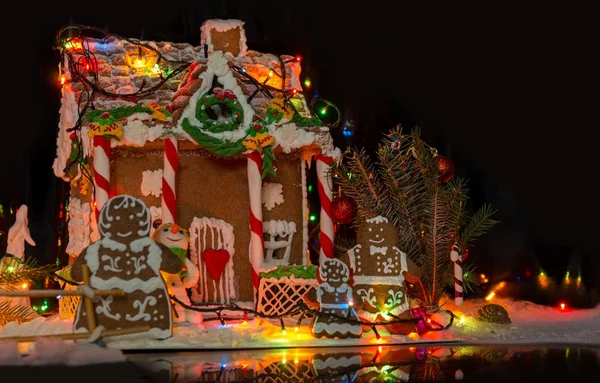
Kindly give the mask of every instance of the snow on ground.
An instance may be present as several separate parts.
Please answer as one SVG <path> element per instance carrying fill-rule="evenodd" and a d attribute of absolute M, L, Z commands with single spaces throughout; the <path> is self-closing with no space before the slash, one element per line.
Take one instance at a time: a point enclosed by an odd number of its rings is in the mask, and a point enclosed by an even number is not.
<path fill-rule="evenodd" d="M 358 339 L 316 339 L 311 336 L 306 322 L 295 331 L 294 321 L 286 323 L 286 333 L 283 334 L 279 323 L 272 323 L 255 319 L 244 323 L 232 321 L 223 326 L 217 321 L 207 322 L 203 325 L 175 325 L 173 337 L 165 340 L 149 340 L 141 333 L 103 339 L 108 348 L 124 350 L 155 349 L 228 349 L 257 348 L 354 346 L 382 344 L 406 344 L 418 342 L 458 342 L 492 344 L 506 343 L 519 344 L 560 343 L 600 345 L 600 306 L 593 309 L 561 311 L 557 308 L 537 305 L 529 302 L 497 298 L 493 302 L 506 308 L 512 321 L 510 325 L 482 323 L 475 320 L 477 310 L 485 304 L 490 303 L 483 300 L 468 300 L 460 307 L 456 307 L 452 301 L 446 302 L 442 308 L 450 310 L 459 317 L 448 330 L 428 333 L 420 337 L 414 333 L 408 336 L 398 335 L 391 335 L 383 328 L 377 328 L 382 338 L 379 343 L 371 330 Z M 23 324 L 10 323 L 0 330 L 0 338 L 19 335 L 47 334 L 58 334 L 72 332 L 71 321 L 54 318 L 39 318 L 31 322 Z M 441 324 L 447 324 L 448 314 L 437 314 L 432 318 Z"/>
<path fill-rule="evenodd" d="M 425 334 L 424 338 L 430 340 L 436 339 L 443 340 L 460 340 L 472 343 L 492 344 L 507 343 L 515 344 L 522 343 L 532 344 L 547 343 L 563 343 L 600 345 L 600 306 L 590 309 L 571 309 L 561 310 L 557 307 L 539 305 L 526 301 L 517 301 L 507 298 L 496 298 L 489 302 L 482 300 L 466 300 L 461 307 L 457 307 L 452 300 L 446 301 L 442 308 L 450 310 L 462 319 L 456 319 L 453 326 L 445 331 Z M 506 325 L 483 323 L 476 320 L 477 310 L 484 305 L 490 303 L 499 304 L 506 309 L 512 322 L 510 325 Z M 434 319 L 443 323 L 447 321 L 446 316 L 435 315 Z"/>
<path fill-rule="evenodd" d="M 104 348 L 90 343 L 76 343 L 59 339 L 40 338 L 35 344 L 30 344 L 27 351 L 24 353 L 16 342 L 0 342 L 0 366 L 29 365 L 61 365 L 74 366 L 107 363 L 115 363 L 124 362 L 126 359 L 121 350 Z"/>

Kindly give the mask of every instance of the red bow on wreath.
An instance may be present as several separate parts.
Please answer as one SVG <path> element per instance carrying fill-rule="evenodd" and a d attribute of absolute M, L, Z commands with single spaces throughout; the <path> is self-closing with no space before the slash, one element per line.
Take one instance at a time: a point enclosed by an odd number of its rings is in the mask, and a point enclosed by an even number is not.
<path fill-rule="evenodd" d="M 216 98 L 219 100 L 223 100 L 226 97 L 230 99 L 235 99 L 235 95 L 232 90 L 228 89 L 224 89 L 217 87 L 213 89 L 213 93 L 216 94 Z"/>

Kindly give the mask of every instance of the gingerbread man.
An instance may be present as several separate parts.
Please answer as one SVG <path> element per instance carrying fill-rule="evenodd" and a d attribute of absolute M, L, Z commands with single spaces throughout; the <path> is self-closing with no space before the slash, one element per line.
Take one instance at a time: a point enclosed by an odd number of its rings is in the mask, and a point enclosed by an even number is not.
<path fill-rule="evenodd" d="M 158 339 L 163 339 L 172 335 L 172 308 L 166 286 L 160 272 L 177 273 L 182 269 L 181 260 L 166 247 L 150 238 L 151 214 L 146 205 L 139 199 L 129 195 L 120 195 L 109 199 L 100 211 L 98 228 L 102 238 L 84 249 L 72 266 L 71 275 L 74 280 L 82 281 L 82 265 L 86 264 L 90 272 L 90 284 L 92 288 L 102 290 L 123 289 L 126 295 L 117 297 L 110 296 L 97 298 L 93 305 L 97 325 L 109 330 L 121 329 L 149 325 L 149 336 Z M 82 298 L 81 298 L 74 323 L 75 332 L 89 331 Z"/>
<path fill-rule="evenodd" d="M 409 302 L 406 296 L 403 272 L 408 271 L 406 254 L 400 251 L 397 246 L 398 236 L 396 227 L 381 215 L 367 220 L 359 226 L 357 233 L 357 245 L 348 251 L 350 266 L 353 271 L 354 289 L 361 298 L 359 316 L 364 319 L 371 322 L 391 320 L 393 317 L 388 314 L 397 315 L 409 309 Z"/>
<path fill-rule="evenodd" d="M 353 302 L 355 298 L 351 284 L 349 268 L 339 259 L 332 258 L 324 261 L 320 266 L 318 270 L 318 280 L 320 284 L 306 294 L 304 298 L 307 303 L 321 312 L 325 314 L 334 314 L 337 316 L 348 318 L 358 321 L 359 319 L 353 307 Z M 340 318 L 316 315 L 312 320 L 311 333 L 316 337 L 338 338 L 359 337 L 362 335 L 362 325 L 359 323 L 350 323 Z"/>

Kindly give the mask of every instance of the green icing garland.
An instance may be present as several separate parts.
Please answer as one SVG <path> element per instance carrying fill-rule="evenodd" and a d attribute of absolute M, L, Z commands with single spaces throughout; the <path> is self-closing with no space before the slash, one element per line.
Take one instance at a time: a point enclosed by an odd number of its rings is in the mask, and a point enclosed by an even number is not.
<path fill-rule="evenodd" d="M 317 271 L 318 266 L 314 265 L 290 265 L 286 266 L 280 266 L 275 269 L 268 272 L 263 272 L 259 273 L 259 278 L 276 278 L 278 279 L 286 277 L 291 277 L 303 279 L 315 279 Z"/>
<path fill-rule="evenodd" d="M 132 115 L 136 113 L 145 113 L 152 114 L 153 110 L 140 104 L 133 106 L 122 106 L 108 111 L 100 110 L 94 110 L 90 112 L 86 113 L 85 118 L 89 121 L 93 121 L 100 118 L 101 115 L 106 112 L 110 113 L 110 117 L 115 120 L 127 117 Z"/>
<path fill-rule="evenodd" d="M 219 139 L 202 132 L 200 128 L 193 125 L 185 118 L 181 124 L 183 130 L 187 133 L 201 146 L 206 150 L 216 155 L 228 157 L 242 153 L 245 149 L 242 143 L 245 138 L 232 142 L 228 140 L 223 141 Z"/>
<path fill-rule="evenodd" d="M 243 108 L 231 90 L 224 90 L 220 88 L 215 88 L 212 95 L 204 95 L 198 100 L 196 108 L 196 118 L 202 123 L 203 129 L 215 133 L 235 130 L 243 121 Z M 208 115 L 207 110 L 216 105 L 223 105 L 229 108 L 231 115 L 231 120 L 227 121 L 215 121 Z"/>

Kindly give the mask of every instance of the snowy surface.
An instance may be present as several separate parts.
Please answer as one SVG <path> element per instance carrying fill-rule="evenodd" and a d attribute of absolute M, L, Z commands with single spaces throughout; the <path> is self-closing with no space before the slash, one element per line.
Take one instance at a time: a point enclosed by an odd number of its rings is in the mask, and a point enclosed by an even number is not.
<path fill-rule="evenodd" d="M 450 310 L 460 317 L 450 329 L 441 332 L 429 333 L 424 338 L 431 340 L 435 339 L 444 340 L 458 340 L 476 344 L 521 344 L 562 343 L 592 345 L 600 345 L 600 306 L 590 309 L 567 309 L 563 311 L 556 307 L 538 305 L 527 301 L 515 301 L 505 298 L 496 298 L 489 302 L 482 300 L 466 300 L 461 307 L 456 307 L 452 300 L 446 302 L 444 308 Z M 512 322 L 510 325 L 504 325 L 483 323 L 475 320 L 477 310 L 487 303 L 499 304 L 506 309 Z M 442 323 L 445 319 L 438 316 L 436 320 Z"/>
<path fill-rule="evenodd" d="M 16 342 L 0 342 L 0 366 L 29 365 L 61 365 L 74 366 L 107 363 L 115 363 L 124 362 L 126 358 L 120 350 L 116 349 L 103 348 L 94 344 L 88 343 L 78 343 L 57 339 L 52 339 L 42 338 L 36 342 L 28 345 L 27 349 L 23 350 Z"/>
<path fill-rule="evenodd" d="M 124 350 L 149 349 L 229 349 L 256 348 L 353 346 L 383 344 L 406 344 L 418 342 L 457 342 L 489 344 L 558 344 L 562 343 L 592 345 L 600 345 L 600 307 L 586 310 L 568 310 L 562 311 L 554 307 L 543 306 L 521 301 L 514 302 L 507 299 L 496 299 L 492 303 L 500 304 L 506 308 L 512 321 L 511 325 L 503 325 L 478 322 L 474 319 L 478 309 L 488 302 L 476 300 L 468 300 L 459 308 L 455 307 L 452 301 L 448 301 L 444 306 L 459 317 L 449 329 L 441 332 L 431 332 L 420 337 L 414 333 L 409 336 L 391 335 L 382 328 L 378 330 L 383 339 L 378 343 L 372 331 L 365 333 L 361 339 L 316 339 L 311 336 L 306 322 L 295 332 L 295 321 L 286 322 L 286 334 L 284 335 L 279 324 L 254 319 L 244 323 L 232 320 L 222 327 L 218 321 L 207 322 L 202 326 L 185 324 L 175 325 L 173 337 L 165 340 L 148 340 L 142 333 L 104 339 L 108 348 Z M 0 338 L 19 335 L 47 334 L 56 334 L 72 332 L 71 321 L 52 318 L 39 318 L 31 322 L 23 324 L 10 323 L 0 330 Z M 443 324 L 447 323 L 448 315 L 435 315 L 433 319 Z"/>

